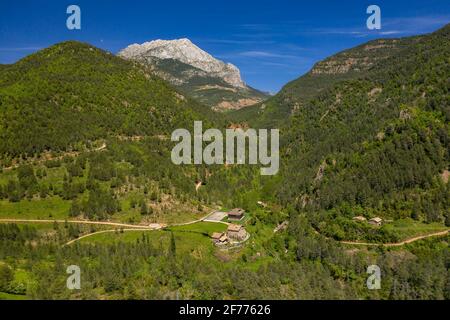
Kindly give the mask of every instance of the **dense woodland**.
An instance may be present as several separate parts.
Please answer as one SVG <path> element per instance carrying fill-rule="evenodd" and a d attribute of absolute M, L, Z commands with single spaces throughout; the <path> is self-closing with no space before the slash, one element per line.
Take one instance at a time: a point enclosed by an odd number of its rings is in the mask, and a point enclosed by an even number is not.
<path fill-rule="evenodd" d="M 450 203 L 449 185 L 441 177 L 442 173 L 449 168 L 450 155 L 449 132 L 450 97 L 449 92 L 449 62 L 450 44 L 447 40 L 450 30 L 448 26 L 432 35 L 410 39 L 410 45 L 399 51 L 393 56 L 376 64 L 360 78 L 340 82 L 303 105 L 294 115 L 285 135 L 284 179 L 278 194 L 280 201 L 287 204 L 295 203 L 296 208 L 311 214 L 318 228 L 338 238 L 350 238 L 361 231 L 357 223 L 351 221 L 345 225 L 337 217 L 351 217 L 358 213 L 367 217 L 380 216 L 386 219 L 412 218 L 419 221 L 449 223 Z M 392 239 L 395 235 L 386 235 Z"/>

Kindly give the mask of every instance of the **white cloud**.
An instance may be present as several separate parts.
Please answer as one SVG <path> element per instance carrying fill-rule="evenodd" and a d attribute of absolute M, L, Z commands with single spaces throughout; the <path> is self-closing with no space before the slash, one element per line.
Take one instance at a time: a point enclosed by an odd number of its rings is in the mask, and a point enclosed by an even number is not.
<path fill-rule="evenodd" d="M 244 51 L 244 52 L 237 53 L 242 56 L 250 57 L 271 58 L 296 58 L 296 56 L 279 53 L 264 51 Z"/>
<path fill-rule="evenodd" d="M 397 30 L 393 30 L 391 31 L 382 31 L 378 33 L 381 35 L 390 35 L 397 34 L 401 34 L 402 32 Z"/>
<path fill-rule="evenodd" d="M 322 28 L 296 32 L 297 34 L 306 35 L 345 35 L 358 38 L 376 35 L 382 36 L 385 35 L 411 35 L 431 32 L 441 27 L 450 22 L 450 15 L 442 15 L 438 16 L 434 15 L 428 16 L 408 17 L 386 18 L 382 18 L 382 30 L 369 30 L 364 26 L 357 26 L 345 28 Z"/>
<path fill-rule="evenodd" d="M 44 47 L 0 47 L 0 51 L 4 51 L 4 52 L 8 51 L 10 52 L 27 51 L 34 51 L 42 49 Z"/>

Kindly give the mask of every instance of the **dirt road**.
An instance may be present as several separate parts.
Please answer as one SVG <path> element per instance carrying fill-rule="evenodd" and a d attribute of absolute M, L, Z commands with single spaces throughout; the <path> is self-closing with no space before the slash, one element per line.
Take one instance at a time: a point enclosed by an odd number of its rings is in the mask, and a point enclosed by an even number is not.
<path fill-rule="evenodd" d="M 61 220 L 39 219 L 0 219 L 0 223 L 55 223 L 53 222 L 62 223 L 84 224 L 95 225 L 102 225 L 114 227 L 120 227 L 124 231 L 132 231 L 159 230 L 168 226 L 166 224 L 152 223 L 148 225 L 142 225 L 119 223 L 114 222 L 96 221 L 72 220 Z M 83 235 L 66 243 L 65 245 L 69 245 L 81 239 L 92 236 L 97 234 L 115 232 L 117 229 L 109 229 L 107 230 L 103 230 Z M 192 224 L 202 221 L 207 218 L 210 214 L 200 219 L 191 221 L 185 223 L 175 224 L 169 226 L 180 226 Z"/>
<path fill-rule="evenodd" d="M 163 228 L 168 226 L 164 224 L 153 223 L 149 225 L 142 225 L 119 223 L 114 222 L 96 221 L 70 220 L 30 219 L 0 219 L 0 223 L 55 223 L 53 222 L 62 223 L 86 224 L 97 225 L 103 225 L 123 228 L 123 231 L 157 230 L 163 229 Z M 450 231 L 450 229 L 447 230 L 414 237 L 395 243 L 373 243 L 353 241 L 339 241 L 339 243 L 353 245 L 374 246 L 397 247 L 427 238 L 447 235 Z M 111 229 L 107 230 L 104 230 L 84 235 L 76 239 L 70 241 L 65 245 L 68 245 L 81 239 L 87 237 L 100 233 L 115 232 L 115 229 Z M 210 214 L 200 219 L 184 223 L 168 225 L 171 226 L 180 226 L 187 225 L 203 221 L 214 222 L 214 221 L 208 221 L 207 218 Z M 221 223 L 225 223 L 221 221 L 215 221 Z"/>
<path fill-rule="evenodd" d="M 98 234 L 115 232 L 118 230 L 114 229 L 107 229 L 109 230 L 104 230 L 91 233 L 83 235 L 79 237 L 69 241 L 65 244 L 65 246 L 69 245 L 82 239 L 85 238 Z M 132 229 L 122 229 L 123 232 L 130 231 L 141 231 L 144 229 L 138 229 L 134 228 Z M 150 229 L 153 230 L 157 230 L 155 229 Z"/>
<path fill-rule="evenodd" d="M 369 243 L 365 242 L 349 241 L 340 241 L 340 243 L 354 245 L 374 246 L 378 246 L 393 247 L 402 246 L 406 244 L 412 243 L 416 241 L 431 237 L 443 236 L 447 235 L 450 231 L 450 229 L 448 230 L 442 231 L 429 234 L 425 235 L 418 236 L 404 240 L 400 242 L 394 243 Z"/>
<path fill-rule="evenodd" d="M 39 219 L 0 219 L 0 223 L 55 223 L 53 222 L 62 223 L 86 224 L 99 225 L 103 225 L 117 227 L 129 228 L 133 228 L 141 230 L 155 230 L 163 228 L 161 224 L 142 225 L 130 224 L 120 223 L 100 221 L 95 221 L 73 220 L 61 220 Z"/>

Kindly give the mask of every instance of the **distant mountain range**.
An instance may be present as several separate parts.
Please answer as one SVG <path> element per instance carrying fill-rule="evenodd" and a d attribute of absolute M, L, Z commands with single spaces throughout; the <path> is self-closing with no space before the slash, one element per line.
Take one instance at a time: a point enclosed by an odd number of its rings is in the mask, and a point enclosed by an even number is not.
<path fill-rule="evenodd" d="M 178 40 L 157 40 L 140 44 L 133 44 L 120 51 L 117 55 L 126 59 L 140 62 L 151 68 L 154 72 L 177 88 L 216 110 L 220 111 L 238 109 L 260 102 L 269 96 L 265 93 L 261 92 L 246 85 L 241 78 L 239 69 L 232 64 L 220 61 L 198 47 L 188 39 L 180 39 Z"/>

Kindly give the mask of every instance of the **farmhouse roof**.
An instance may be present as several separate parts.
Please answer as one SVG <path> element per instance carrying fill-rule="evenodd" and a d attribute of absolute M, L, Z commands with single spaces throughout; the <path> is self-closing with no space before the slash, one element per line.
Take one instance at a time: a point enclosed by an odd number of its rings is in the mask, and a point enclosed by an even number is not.
<path fill-rule="evenodd" d="M 244 213 L 245 211 L 243 209 L 239 208 L 235 208 L 231 210 L 231 212 L 230 210 L 228 214 L 231 215 L 240 215 Z"/>
<path fill-rule="evenodd" d="M 211 238 L 216 240 L 220 239 L 223 235 L 223 233 L 215 232 L 214 232 L 211 237 Z"/>
<path fill-rule="evenodd" d="M 228 227 L 228 231 L 235 232 L 239 232 L 241 230 L 242 226 L 240 225 L 234 224 L 230 224 Z"/>

